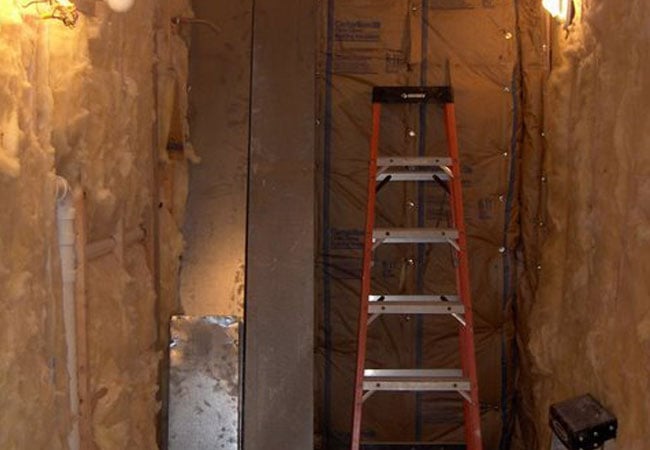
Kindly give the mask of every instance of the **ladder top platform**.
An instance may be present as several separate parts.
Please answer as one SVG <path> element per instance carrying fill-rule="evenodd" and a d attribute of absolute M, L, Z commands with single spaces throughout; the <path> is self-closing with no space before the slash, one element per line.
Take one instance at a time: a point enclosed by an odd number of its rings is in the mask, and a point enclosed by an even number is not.
<path fill-rule="evenodd" d="M 373 88 L 372 99 L 373 103 L 436 103 L 440 104 L 449 103 L 453 103 L 453 93 L 451 87 L 447 86 L 411 86 L 397 87 L 379 86 Z"/>

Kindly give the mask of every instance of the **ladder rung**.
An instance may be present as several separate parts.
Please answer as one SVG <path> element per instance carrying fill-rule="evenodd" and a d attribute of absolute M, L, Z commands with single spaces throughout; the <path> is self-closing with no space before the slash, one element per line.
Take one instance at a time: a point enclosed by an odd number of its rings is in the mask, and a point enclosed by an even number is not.
<path fill-rule="evenodd" d="M 379 228 L 374 230 L 373 235 L 373 242 L 389 243 L 444 243 L 458 238 L 458 234 L 457 230 L 453 229 L 425 228 Z"/>
<path fill-rule="evenodd" d="M 385 171 L 377 175 L 377 180 L 381 182 L 389 178 L 389 181 L 434 181 L 436 177 L 441 180 L 448 180 L 449 178 L 448 174 L 443 171 L 407 171 L 403 170 L 401 171 Z"/>
<path fill-rule="evenodd" d="M 396 302 L 382 301 L 380 302 L 371 302 L 369 305 L 369 313 L 374 314 L 464 314 L 464 307 L 461 303 L 455 302 L 428 301 L 402 301 Z"/>
<path fill-rule="evenodd" d="M 448 167 L 452 165 L 452 161 L 451 158 L 445 157 L 378 157 L 377 162 L 377 167 L 380 169 L 386 167 Z"/>
<path fill-rule="evenodd" d="M 361 449 L 366 450 L 466 450 L 466 444 L 450 444 L 427 442 L 371 442 L 361 442 Z"/>
<path fill-rule="evenodd" d="M 464 314 L 464 307 L 461 303 L 455 302 L 412 302 L 405 301 L 401 302 L 379 302 L 369 303 L 369 314 Z"/>
<path fill-rule="evenodd" d="M 373 294 L 368 297 L 370 302 L 379 301 L 395 302 L 406 301 L 415 301 L 426 302 L 430 301 L 451 302 L 458 302 L 460 298 L 456 295 L 395 295 L 389 295 Z"/>
<path fill-rule="evenodd" d="M 440 369 L 436 370 L 422 369 L 366 369 L 364 373 L 363 389 L 367 391 L 470 391 L 470 384 L 469 380 L 463 377 L 461 370 L 451 369 Z"/>
<path fill-rule="evenodd" d="M 442 377 L 462 377 L 462 369 L 364 369 L 364 377 L 370 378 L 377 377 L 427 377 L 431 378 Z"/>

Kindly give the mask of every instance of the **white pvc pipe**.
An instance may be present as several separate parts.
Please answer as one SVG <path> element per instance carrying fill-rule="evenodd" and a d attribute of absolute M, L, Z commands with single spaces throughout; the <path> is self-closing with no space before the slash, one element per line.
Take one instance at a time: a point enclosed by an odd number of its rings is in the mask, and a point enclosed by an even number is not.
<path fill-rule="evenodd" d="M 65 179 L 58 176 L 56 181 L 57 207 L 57 225 L 62 277 L 62 292 L 63 314 L 67 355 L 67 368 L 69 379 L 69 398 L 72 421 L 72 428 L 68 437 L 68 445 L 70 450 L 79 450 L 80 446 L 79 421 L 79 410 L 77 364 L 77 352 L 75 306 L 76 263 L 75 252 L 75 210 L 69 185 Z"/>

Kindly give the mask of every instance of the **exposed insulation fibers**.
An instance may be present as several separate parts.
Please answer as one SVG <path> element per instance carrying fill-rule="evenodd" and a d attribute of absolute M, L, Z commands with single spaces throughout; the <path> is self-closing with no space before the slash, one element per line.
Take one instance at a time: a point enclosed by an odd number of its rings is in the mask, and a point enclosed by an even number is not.
<path fill-rule="evenodd" d="M 159 157 L 164 163 L 160 167 L 161 199 L 159 213 L 161 242 L 160 251 L 161 258 L 160 273 L 161 283 L 159 309 L 160 318 L 159 329 L 160 336 L 167 336 L 169 329 L 168 318 L 175 314 L 181 313 L 179 294 L 179 276 L 181 261 L 180 257 L 184 247 L 184 242 L 180 231 L 184 219 L 185 207 L 188 191 L 188 160 L 169 159 L 167 148 L 174 118 L 176 112 L 181 121 L 183 152 L 186 157 L 194 156 L 189 141 L 189 125 L 187 120 L 188 102 L 186 93 L 188 89 L 188 50 L 181 33 L 190 31 L 176 28 L 171 32 L 167 29 L 160 29 L 156 36 L 158 49 L 162 60 L 158 67 L 158 105 Z M 178 1 L 173 5 L 168 5 L 169 16 L 191 16 L 192 12 L 182 1 Z"/>
<path fill-rule="evenodd" d="M 15 0 L 0 0 L 0 25 L 11 24 L 16 24 L 21 23 L 22 19 L 21 16 L 20 9 L 17 5 Z"/>
<path fill-rule="evenodd" d="M 7 15 L 8 0 L 0 0 L 0 161 L 0 187 L 5 215 L 0 216 L 0 284 L 3 288 L 0 335 L 6 347 L 0 362 L 0 391 L 4 397 L 0 415 L 0 449 L 65 449 L 70 425 L 64 336 L 61 316 L 60 273 L 55 220 L 54 172 L 85 190 L 89 241 L 98 241 L 142 225 L 152 237 L 154 150 L 157 111 L 154 64 L 180 66 L 173 76 L 182 76 L 186 52 L 165 40 L 153 45 L 157 19 L 163 28 L 170 28 L 170 15 L 188 10 L 187 1 L 161 2 L 139 0 L 128 14 L 115 15 L 101 2 L 96 2 L 95 16 L 82 16 L 74 30 L 56 21 L 43 21 L 27 16 L 22 24 L 19 16 Z M 98 449 L 156 449 L 156 416 L 160 407 L 157 397 L 159 350 L 155 292 L 150 249 L 138 245 L 87 263 L 86 274 L 93 440 Z M 180 254 L 179 217 L 164 222 L 171 249 L 166 254 Z M 182 161 L 177 168 L 179 192 L 174 192 L 176 211 L 183 212 L 186 177 Z M 160 289 L 168 293 L 178 284 L 173 268 Z"/>
<path fill-rule="evenodd" d="M 50 77 L 55 107 L 53 142 L 57 150 L 57 172 L 71 180 L 80 180 L 85 191 L 89 242 L 96 241 L 139 226 L 149 227 L 147 219 L 152 203 L 154 107 L 153 70 L 154 61 L 153 24 L 155 10 L 153 2 L 139 2 L 128 15 L 111 14 L 107 8 L 97 8 L 97 18 L 83 21 L 73 30 L 52 26 L 51 69 Z M 124 262 L 111 255 L 99 260 L 89 261 L 86 269 L 88 298 L 88 346 L 93 439 L 98 449 L 131 448 L 155 448 L 157 401 L 156 394 L 158 359 L 156 344 L 157 331 L 154 294 L 151 275 L 143 252 L 133 255 L 134 248 L 125 251 Z M 131 46 L 133 35 L 148 37 Z M 54 45 L 65 41 L 67 45 Z"/>
<path fill-rule="evenodd" d="M 540 242 L 544 236 L 545 229 L 542 209 L 545 183 L 542 182 L 542 162 L 544 157 L 543 126 L 543 86 L 547 78 L 549 49 L 547 48 L 544 29 L 548 18 L 539 0 L 520 0 L 518 4 L 518 17 L 521 66 L 522 100 L 521 110 L 523 119 L 520 148 L 519 195 L 521 238 L 517 253 L 518 265 L 518 292 L 514 317 L 517 336 L 517 362 L 514 436 L 510 450 L 529 450 L 536 449 L 536 434 L 532 416 L 531 368 L 530 356 L 526 349 L 528 338 L 528 314 L 534 302 L 535 289 L 537 289 L 539 272 L 537 268 L 540 258 Z"/>
<path fill-rule="evenodd" d="M 650 71 L 650 3 L 641 0 L 622 2 L 583 2 L 583 18 L 566 39 L 561 35 L 557 36 L 562 57 L 550 80 L 547 107 L 549 147 L 546 168 L 548 183 L 547 211 L 550 234 L 543 248 L 538 296 L 527 321 L 530 335 L 529 347 L 535 375 L 533 389 L 535 403 L 532 408 L 541 442 L 538 448 L 548 448 L 547 412 L 549 404 L 589 391 L 617 416 L 620 424 L 617 447 L 627 450 L 646 450 L 650 434 L 650 376 L 650 342 L 648 328 L 650 313 L 650 266 L 647 261 L 650 247 L 650 118 L 647 113 L 650 91 L 647 76 Z"/>
<path fill-rule="evenodd" d="M 17 155 L 19 147 L 20 130 L 18 126 L 18 116 L 16 111 L 10 113 L 7 121 L 3 124 L 2 131 L 0 135 L 0 173 L 10 177 L 17 177 L 20 172 L 20 164 Z"/>
<path fill-rule="evenodd" d="M 0 25 L 0 181 L 3 213 L 0 217 L 0 285 L 2 289 L 0 321 L 0 338 L 3 348 L 0 364 L 0 391 L 2 398 L 0 413 L 0 447 L 7 450 L 33 448 L 64 449 L 69 426 L 67 380 L 61 311 L 61 283 L 56 234 L 55 205 L 55 188 L 53 174 L 53 156 L 48 144 L 51 98 L 47 84 L 47 66 L 39 63 L 46 62 L 47 42 L 36 28 L 5 24 L 3 20 Z M 1 12 L 5 18 L 7 4 L 3 3 Z"/>
<path fill-rule="evenodd" d="M 156 322 L 151 276 L 147 267 L 144 247 L 137 245 L 125 253 L 123 266 L 114 255 L 105 256 L 90 265 L 87 276 L 88 284 L 88 299 L 91 322 L 89 328 L 89 340 L 90 368 L 93 403 L 93 429 L 97 448 L 104 450 L 136 448 L 149 449 L 156 448 L 156 435 L 153 428 L 154 414 L 157 409 L 156 399 L 158 354 L 155 350 L 156 336 Z"/>

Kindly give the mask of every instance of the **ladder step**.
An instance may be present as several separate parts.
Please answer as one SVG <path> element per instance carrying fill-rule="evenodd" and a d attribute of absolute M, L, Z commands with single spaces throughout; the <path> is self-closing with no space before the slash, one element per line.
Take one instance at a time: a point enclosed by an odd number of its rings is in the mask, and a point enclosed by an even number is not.
<path fill-rule="evenodd" d="M 373 242 L 385 243 L 387 244 L 394 243 L 443 243 L 451 241 L 455 241 L 458 237 L 458 232 L 454 229 L 424 228 L 378 228 L 373 231 Z"/>
<path fill-rule="evenodd" d="M 421 171 L 399 170 L 393 170 L 389 171 L 384 171 L 377 174 L 377 181 L 383 181 L 388 179 L 390 181 L 433 181 L 437 178 L 440 180 L 448 180 L 449 178 L 448 174 L 443 171 Z"/>
<path fill-rule="evenodd" d="M 466 444 L 449 444 L 425 442 L 362 442 L 360 447 L 364 450 L 466 450 Z"/>
<path fill-rule="evenodd" d="M 464 314 L 464 305 L 458 302 L 430 301 L 377 301 L 369 303 L 369 313 L 372 314 Z"/>
<path fill-rule="evenodd" d="M 453 302 L 411 302 L 406 301 L 402 302 L 379 302 L 369 303 L 369 314 L 464 314 L 464 307 L 461 303 Z"/>
<path fill-rule="evenodd" d="M 378 169 L 393 167 L 449 167 L 452 165 L 452 159 L 447 157 L 377 157 L 377 165 Z"/>
<path fill-rule="evenodd" d="M 415 392 L 424 391 L 470 391 L 470 383 L 468 379 L 463 377 L 461 370 L 451 369 L 367 369 L 364 370 L 363 389 L 367 391 L 411 391 Z"/>
<path fill-rule="evenodd" d="M 368 297 L 370 302 L 379 301 L 395 302 L 408 301 L 433 302 L 433 301 L 442 302 L 459 302 L 459 298 L 456 294 L 450 295 L 391 295 L 373 294 Z"/>

